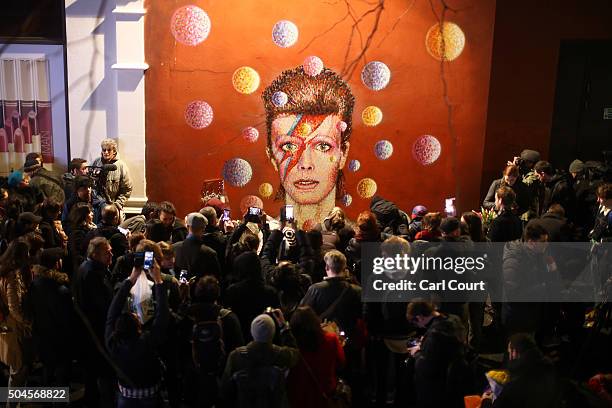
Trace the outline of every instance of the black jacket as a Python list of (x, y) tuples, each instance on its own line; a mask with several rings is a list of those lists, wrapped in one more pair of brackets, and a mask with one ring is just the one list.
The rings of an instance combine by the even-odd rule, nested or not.
[(537, 224), (541, 225), (548, 233), (548, 242), (570, 242), (572, 238), (570, 225), (568, 223), (567, 219), (556, 214), (548, 212), (537, 219)]
[(108, 240), (112, 248), (113, 257), (111, 267), (111, 269), (115, 266), (116, 260), (127, 252), (129, 245), (126, 237), (116, 226), (110, 225), (100, 224), (97, 229), (90, 231), (85, 238), (85, 249), (91, 240), (96, 237), (103, 237)]
[(68, 254), (72, 265), (71, 272), (74, 273), (78, 270), (81, 264), (85, 261), (87, 248), (86, 245), (86, 237), (92, 231), (87, 227), (83, 225), (79, 226), (70, 232), (69, 236), (68, 245)]
[(525, 407), (554, 408), (563, 406), (561, 388), (555, 374), (552, 364), (547, 360), (536, 350), (529, 350), (517, 360), (510, 361), (509, 365), (510, 381), (504, 385), (501, 393), (493, 403), (488, 399), (482, 402), (481, 408), (508, 408)]
[(487, 236), (491, 242), (507, 242), (521, 238), (523, 230), (522, 226), (522, 222), (519, 217), (508, 210), (504, 210), (492, 221), (488, 231)]
[(146, 330), (136, 338), (119, 341), (114, 335), (115, 323), (121, 314), (132, 286), (131, 280), (126, 280), (114, 298), (109, 308), (106, 322), (105, 339), (106, 345), (111, 355), (123, 373), (133, 384), (127, 384), (124, 379), (118, 378), (121, 384), (130, 388), (148, 388), (161, 382), (162, 368), (156, 349), (164, 342), (166, 329), (169, 318), (169, 311), (166, 290), (162, 284), (153, 286), (154, 296), (156, 300), (155, 315), (150, 330)]
[(495, 209), (495, 195), (497, 190), (503, 185), (511, 188), (516, 193), (516, 200), (517, 214), (520, 215), (529, 210), (529, 206), (531, 201), (531, 193), (528, 187), (519, 179), (515, 183), (512, 187), (503, 182), (503, 178), (501, 178), (493, 181), (482, 204), (485, 209)]
[(219, 228), (215, 226), (207, 226), (204, 234), (202, 238), (202, 242), (207, 246), (211, 248), (216, 252), (218, 261), (220, 265), (221, 271), (225, 273), (225, 257), (227, 241), (227, 238)]
[(355, 275), (358, 281), (361, 282), (361, 259), (362, 255), (361, 252), (361, 248), (362, 242), (371, 243), (377, 243), (379, 244), (384, 241), (392, 235), (381, 233), (376, 240), (368, 241), (364, 241), (360, 240), (356, 237), (351, 238), (344, 252), (346, 256), (347, 260), (347, 266), (351, 272)]
[(187, 238), (188, 232), (187, 228), (176, 218), (174, 222), (169, 228), (165, 228), (164, 232), (163, 241), (169, 242), (173, 244), (183, 241)]
[(184, 241), (178, 242), (173, 245), (175, 253), (175, 271), (187, 270), (189, 279), (193, 277), (201, 277), (205, 275), (212, 275), (218, 277), (220, 276), (220, 267), (216, 252), (211, 248), (204, 244), (202, 240), (194, 236), (189, 236)]
[(40, 357), (44, 364), (49, 364), (70, 361), (75, 324), (71, 294), (69, 288), (68, 275), (36, 265), (33, 269), (35, 276), (30, 287), (28, 298), (32, 315), (32, 323), (33, 337)]
[[(335, 277), (331, 278), (326, 278), (324, 281), (311, 285), (301, 302), (301, 305), (308, 305), (320, 316), (328, 320), (337, 322), (341, 329), (344, 330), (349, 338), (353, 337), (356, 329), (357, 320), (362, 318), (361, 287), (350, 283), (343, 277)], [(333, 303), (342, 296), (333, 310), (329, 310)], [(341, 293), (348, 288), (344, 294)]]
[(227, 288), (223, 304), (234, 312), (238, 317), (243, 334), (244, 340), (251, 340), (250, 326), (253, 319), (264, 311), (268, 307), (276, 308), (280, 307), (279, 297), (275, 288), (269, 285), (265, 284), (262, 274), (261, 265), (257, 256), (254, 252), (247, 252), (240, 255), (235, 259), (233, 269), (242, 278), (239, 282), (231, 285)]
[(39, 225), (41, 235), (44, 240), (44, 248), (50, 248), (61, 247), (62, 243), (61, 238), (59, 234), (55, 228), (53, 220), (43, 219)]
[(223, 308), (219, 305), (211, 303), (195, 302), (188, 307), (186, 313), (194, 323), (205, 321), (215, 321), (219, 316), (221, 317), (222, 331), (225, 352), (228, 355), (235, 349), (245, 344), (239, 319), (235, 313)]
[(536, 302), (546, 302), (558, 282), (556, 274), (548, 271), (546, 262), (545, 255), (529, 250), (524, 242), (517, 240), (505, 244), (502, 263), (504, 302), (502, 308), (502, 319), (508, 330), (512, 333), (521, 331), (530, 332), (536, 329), (541, 317), (542, 303), (532, 303)]
[(549, 207), (553, 204), (560, 204), (564, 209), (568, 219), (573, 220), (576, 213), (575, 205), (576, 201), (575, 193), (565, 173), (558, 173), (550, 181), (544, 184), (543, 188), (540, 189), (540, 210), (539, 214), (543, 214), (548, 211)]
[(73, 287), (72, 289), (75, 301), (87, 318), (101, 341), (104, 339), (104, 335), (107, 313), (113, 297), (113, 290), (110, 281), (108, 268), (104, 265), (92, 259), (87, 259), (79, 268), (73, 280)]
[(454, 407), (464, 407), (463, 396), (472, 392), (472, 377), (465, 358), (465, 346), (460, 339), (465, 338), (465, 329), (458, 317), (441, 315), (433, 318), (429, 325), (421, 343), (420, 350), (415, 357), (414, 377), (417, 394), (417, 406), (421, 408)]
[(383, 232), (395, 235), (408, 235), (408, 226), (410, 221), (405, 213), (398, 209), (395, 203), (376, 196), (371, 200), (370, 210), (375, 214)]

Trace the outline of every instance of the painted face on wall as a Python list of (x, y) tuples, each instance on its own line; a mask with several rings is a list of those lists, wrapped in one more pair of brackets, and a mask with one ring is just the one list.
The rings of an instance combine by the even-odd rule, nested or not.
[(344, 152), (341, 145), (341, 134), (336, 125), (342, 120), (338, 114), (321, 115), (287, 114), (279, 116), (272, 122), (271, 143), (271, 159), (279, 173), (281, 183), (285, 190), (292, 200), (299, 204), (316, 204), (320, 202), (335, 190), (338, 171), (344, 166), (348, 152), (348, 142)]

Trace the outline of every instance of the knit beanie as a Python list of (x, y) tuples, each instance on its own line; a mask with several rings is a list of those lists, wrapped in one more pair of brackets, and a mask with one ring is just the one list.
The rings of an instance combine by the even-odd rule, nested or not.
[(23, 173), (20, 171), (13, 171), (13, 172), (9, 174), (7, 182), (8, 186), (12, 188), (17, 187), (23, 180)]
[(529, 161), (535, 163), (539, 161), (540, 159), (540, 153), (534, 150), (526, 149), (521, 152), (520, 157), (521, 159)]
[(274, 321), (269, 315), (265, 314), (260, 314), (255, 318), (251, 324), (251, 334), (255, 342), (269, 343), (272, 342), (275, 334), (276, 328)]

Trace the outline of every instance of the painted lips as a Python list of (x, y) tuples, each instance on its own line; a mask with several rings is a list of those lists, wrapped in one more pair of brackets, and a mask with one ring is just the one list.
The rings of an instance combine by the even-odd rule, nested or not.
[(318, 186), (319, 182), (315, 180), (309, 179), (300, 179), (293, 183), (294, 185), (297, 189), (306, 191), (309, 190), (313, 190)]

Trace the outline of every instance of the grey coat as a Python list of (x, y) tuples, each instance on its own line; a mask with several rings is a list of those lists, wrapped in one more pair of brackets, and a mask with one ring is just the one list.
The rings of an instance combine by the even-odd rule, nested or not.
[[(111, 171), (106, 174), (106, 194), (102, 194), (108, 204), (115, 203), (121, 210), (130, 197), (133, 187), (130, 177), (127, 165), (117, 155), (111, 163), (117, 165), (117, 170)], [(93, 162), (92, 166), (101, 167), (103, 164), (101, 157), (99, 157)]]

